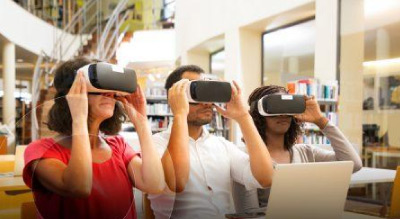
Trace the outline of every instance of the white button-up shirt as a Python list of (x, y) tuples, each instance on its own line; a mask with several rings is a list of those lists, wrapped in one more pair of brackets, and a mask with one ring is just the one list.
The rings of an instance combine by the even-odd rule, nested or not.
[[(189, 142), (190, 164), (190, 169), (189, 178), (184, 191), (176, 195), (171, 192), (160, 195), (149, 195), (152, 208), (156, 218), (188, 218), (192, 219), (199, 218), (223, 218), (226, 213), (235, 213), (232, 195), (232, 180), (242, 184), (248, 189), (262, 188), (252, 174), (250, 167), (249, 155), (240, 150), (237, 146), (221, 137), (210, 134), (204, 127), (202, 134), (197, 140), (190, 138)], [(153, 135), (153, 139), (157, 149), (162, 157), (166, 150), (170, 137), (171, 127), (166, 131)]]

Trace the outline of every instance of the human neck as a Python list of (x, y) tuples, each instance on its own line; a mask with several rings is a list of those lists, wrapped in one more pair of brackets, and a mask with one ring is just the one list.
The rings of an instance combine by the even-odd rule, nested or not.
[(284, 135), (275, 134), (269, 133), (266, 134), (267, 140), (266, 144), (267, 146), (269, 151), (271, 152), (275, 152), (286, 151), (284, 144)]
[(89, 123), (89, 138), (90, 144), (92, 149), (101, 147), (101, 144), (99, 144), (100, 140), (101, 140), (99, 136), (99, 130), (101, 122), (97, 121), (93, 121)]
[(199, 126), (193, 125), (188, 124), (188, 127), (189, 135), (192, 139), (197, 140), (202, 134), (203, 130), (203, 126)]

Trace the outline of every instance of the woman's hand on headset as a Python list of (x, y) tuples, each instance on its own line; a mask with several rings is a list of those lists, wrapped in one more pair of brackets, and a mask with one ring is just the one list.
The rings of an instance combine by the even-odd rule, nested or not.
[(140, 120), (141, 121), (147, 121), (146, 103), (146, 99), (144, 94), (140, 87), (141, 86), (138, 86), (135, 92), (130, 95), (125, 96), (121, 97), (116, 97), (117, 100), (121, 101), (128, 116), (132, 123), (134, 123), (134, 124)]
[(88, 101), (87, 92), (86, 81), (84, 77), (83, 72), (79, 71), (78, 72), (70, 89), (66, 97), (69, 107), (71, 115), (73, 122), (82, 122), (87, 123), (88, 113)]
[(320, 107), (317, 101), (314, 96), (304, 96), (305, 100), (306, 108), (305, 112), (299, 115), (295, 115), (295, 118), (299, 120), (301, 122), (310, 122), (315, 124), (321, 128), (322, 129), (325, 127), (329, 120), (325, 118), (320, 109)]

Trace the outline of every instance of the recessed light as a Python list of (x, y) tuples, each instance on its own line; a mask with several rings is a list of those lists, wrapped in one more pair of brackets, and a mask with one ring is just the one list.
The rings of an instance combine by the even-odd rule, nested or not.
[(22, 59), (17, 59), (18, 64), (19, 63), (24, 62), (24, 60)]

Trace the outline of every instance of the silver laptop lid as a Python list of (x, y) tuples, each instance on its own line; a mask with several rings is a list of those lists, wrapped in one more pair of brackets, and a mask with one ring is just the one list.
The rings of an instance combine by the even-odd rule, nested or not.
[(278, 164), (275, 171), (266, 213), (266, 218), (275, 219), (316, 219), (320, 218), (327, 219), (334, 219), (341, 218), (343, 211), (349, 185), (353, 168), (353, 161), (339, 161), (337, 162), (303, 163), (295, 164)]

